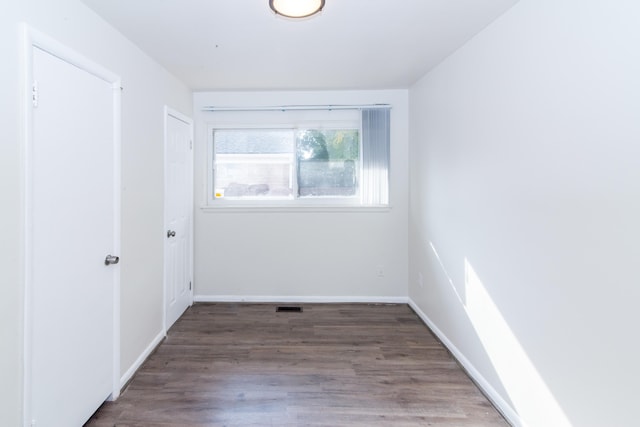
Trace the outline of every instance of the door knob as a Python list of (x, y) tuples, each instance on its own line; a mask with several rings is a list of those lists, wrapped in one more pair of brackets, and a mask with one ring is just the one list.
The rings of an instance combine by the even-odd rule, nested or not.
[(174, 237), (175, 237), (176, 233), (176, 232), (172, 230), (168, 230), (167, 233), (167, 238)]
[(119, 256), (107, 255), (104, 262), (106, 264), (104, 265), (118, 264), (119, 260)]

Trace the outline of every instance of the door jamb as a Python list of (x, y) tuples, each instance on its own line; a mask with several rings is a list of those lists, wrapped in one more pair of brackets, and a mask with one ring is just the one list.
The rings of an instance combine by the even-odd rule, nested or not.
[[(33, 124), (33, 63), (34, 49), (40, 49), (111, 84), (113, 97), (114, 175), (114, 222), (115, 232), (113, 244), (114, 253), (120, 253), (121, 243), (121, 128), (121, 78), (67, 46), (23, 23), (22, 28), (22, 73), (23, 78), (22, 115), (23, 119), (21, 159), (21, 216), (22, 220), (21, 231), (21, 260), (23, 299), (23, 395), (22, 409), (24, 426), (31, 426), (31, 373), (33, 328), (32, 319), (33, 290), (32, 273), (32, 213), (33, 195), (31, 178), (32, 174)], [(113, 295), (113, 319), (112, 392), (107, 400), (116, 400), (120, 394), (120, 268), (114, 272)]]
[[(189, 237), (189, 275), (191, 286), (189, 293), (190, 300), (189, 305), (193, 304), (194, 296), (194, 281), (193, 277), (194, 273), (194, 211), (193, 207), (194, 199), (194, 193), (193, 189), (194, 185), (194, 128), (193, 119), (166, 105), (165, 104), (164, 110), (164, 210), (163, 227), (162, 234), (166, 233), (167, 219), (167, 205), (168, 201), (166, 196), (168, 163), (166, 155), (168, 140), (168, 125), (169, 115), (189, 125), (190, 129), (191, 151), (189, 158), (189, 200), (189, 214), (190, 218)], [(163, 266), (163, 328), (164, 336), (166, 336), (168, 331), (167, 320), (167, 286), (168, 288), (166, 273), (167, 249), (167, 239), (164, 239), (163, 250), (164, 255)]]

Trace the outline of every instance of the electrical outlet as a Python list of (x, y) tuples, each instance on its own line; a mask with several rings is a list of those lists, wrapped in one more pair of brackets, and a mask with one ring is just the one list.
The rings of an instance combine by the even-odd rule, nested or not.
[(380, 277), (384, 277), (384, 267), (381, 265), (380, 264), (377, 268), (377, 276)]

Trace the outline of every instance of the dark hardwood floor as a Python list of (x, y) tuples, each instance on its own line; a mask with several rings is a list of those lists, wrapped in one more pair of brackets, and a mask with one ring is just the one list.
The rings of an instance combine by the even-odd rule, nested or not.
[(437, 426), (509, 426), (482, 394), (412, 310), (406, 305), (332, 304), (302, 304), (303, 313), (275, 313), (276, 304), (219, 304), (194, 304), (172, 328), (166, 339), (138, 372), (118, 401), (105, 403), (86, 425), (95, 427), (114, 426)]

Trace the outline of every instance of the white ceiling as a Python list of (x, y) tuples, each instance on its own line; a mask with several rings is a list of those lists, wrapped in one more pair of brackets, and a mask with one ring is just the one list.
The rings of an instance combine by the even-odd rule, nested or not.
[(91, 8), (162, 65), (194, 90), (268, 90), (387, 89), (408, 87), (514, 4), (518, 0), (328, 0), (321, 14), (299, 21), (276, 16), (269, 7), (268, 0), (82, 0)]

